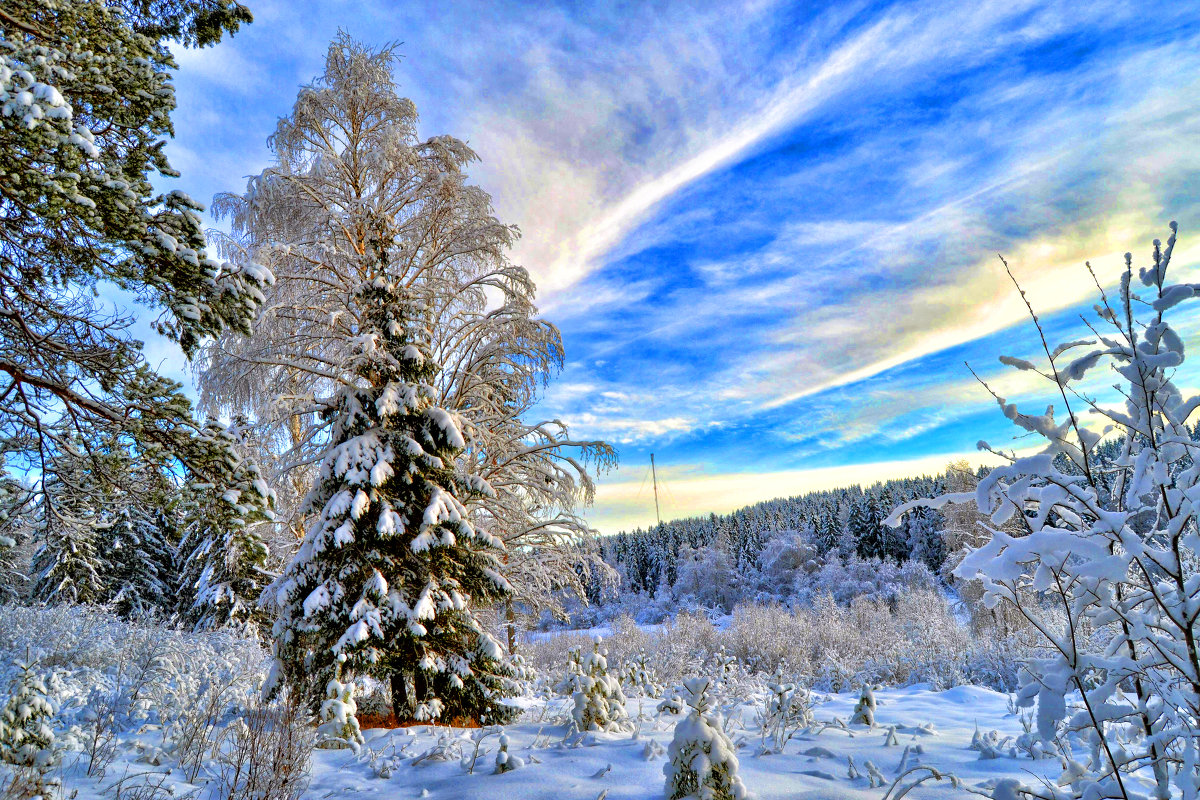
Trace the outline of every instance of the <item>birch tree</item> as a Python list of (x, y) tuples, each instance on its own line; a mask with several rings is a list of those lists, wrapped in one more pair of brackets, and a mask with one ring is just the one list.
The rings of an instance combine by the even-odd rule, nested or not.
[(231, 235), (221, 240), (222, 254), (237, 263), (263, 263), (275, 276), (249, 338), (226, 332), (204, 349), (197, 372), (203, 410), (216, 414), (244, 414), (257, 422), (263, 457), (280, 500), (280, 518), (295, 540), (306, 530), (302, 501), (331, 435), (329, 418), (321, 413), (337, 390), (358, 380), (351, 366), (363, 322), (361, 306), (353, 301), (357, 287), (382, 277), (417, 302), (430, 336), (430, 358), (440, 369), (430, 380), (439, 406), (460, 416), (464, 438), (463, 469), (486, 479), (495, 492), (463, 499), (476, 523), (508, 543), (506, 571), (514, 577), (514, 598), (531, 606), (555, 605), (557, 592), (579, 588), (574, 563), (599, 560), (590, 546), (590, 529), (576, 511), (595, 491), (589, 468), (611, 464), (614, 450), (603, 442), (573, 440), (562, 421), (526, 421), (543, 384), (563, 363), (559, 330), (537, 316), (534, 282), (506, 253), (520, 232), (495, 218), (488, 193), (468, 182), (467, 169), (478, 157), (465, 143), (448, 135), (418, 139), (416, 107), (399, 95), (392, 76), (395, 48), (368, 49), (342, 34), (330, 45), (322, 78), (300, 92), (293, 110), (268, 141), (277, 164), (250, 179), (245, 193), (218, 196), (213, 211), (231, 220)]

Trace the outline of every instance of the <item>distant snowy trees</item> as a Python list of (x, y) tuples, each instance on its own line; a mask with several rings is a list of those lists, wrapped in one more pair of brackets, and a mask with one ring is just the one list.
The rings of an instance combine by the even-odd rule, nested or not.
[[(1024, 413), (1000, 395), (994, 398), (1014, 425), (1044, 441), (1040, 453), (1024, 456), (996, 450), (1008, 463), (991, 471), (972, 491), (949, 494), (925, 505), (973, 503), (987, 519), (983, 537), (955, 569), (957, 575), (982, 581), (987, 604), (1012, 608), (1041, 636), (1045, 656), (1026, 664), (1019, 705), (1037, 705), (1037, 734), (1048, 743), (1067, 732), (1089, 746), (1088, 762), (1069, 761), (1056, 787), (1021, 787), (1020, 794), (1033, 797), (1193, 797), (1200, 793), (1200, 647), (1196, 634), (1200, 608), (1200, 545), (1196, 503), (1200, 496), (1200, 465), (1195, 430), (1189, 426), (1200, 398), (1187, 396), (1176, 381), (1185, 356), (1182, 338), (1168, 320), (1168, 312), (1200, 294), (1200, 284), (1171, 284), (1166, 277), (1176, 242), (1175, 223), (1165, 246), (1155, 239), (1148, 265), (1135, 272), (1130, 254), (1115, 299), (1101, 290), (1089, 336), (1046, 349), (1041, 364), (1005, 357), (1002, 362), (1043, 377), (1062, 405), (1039, 414)], [(1081, 381), (1102, 365), (1118, 377), (1123, 408), (1096, 402)], [(1044, 330), (1030, 306), (1031, 315), (1044, 344)]]
[[(622, 579), (622, 598), (638, 597), (643, 607), (635, 611), (647, 621), (658, 621), (676, 607), (700, 606), (728, 613), (739, 603), (810, 603), (819, 593), (833, 593), (841, 603), (860, 595), (886, 598), (898, 591), (935, 586), (949, 549), (944, 539), (945, 520), (937, 510), (921, 508), (908, 511), (899, 530), (883, 525), (884, 511), (905, 500), (940, 491), (945, 479), (941, 476), (892, 481), (864, 488), (854, 487), (762, 502), (727, 515), (674, 520), (652, 528), (605, 537), (600, 544), (603, 556)], [(574, 607), (573, 612), (584, 621), (604, 610)], [(597, 588), (589, 594), (606, 604), (604, 592)], [(634, 612), (632, 600), (622, 605)]]

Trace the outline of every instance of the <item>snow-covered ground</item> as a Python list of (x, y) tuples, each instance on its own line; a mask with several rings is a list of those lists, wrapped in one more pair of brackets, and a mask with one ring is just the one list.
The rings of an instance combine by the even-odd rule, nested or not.
[[(190, 634), (120, 620), (103, 612), (78, 608), (0, 606), (0, 672), (6, 684), (20, 672), (14, 665), (28, 653), (35, 658), (35, 672), (46, 677), (53, 713), (55, 763), (45, 777), (59, 788), (55, 796), (81, 798), (134, 797), (146, 800), (241, 798), (249, 794), (223, 791), (233, 769), (230, 753), (249, 740), (240, 733), (259, 707), (258, 691), (266, 672), (266, 653), (255, 640), (226, 633)], [(714, 695), (738, 754), (742, 781), (757, 798), (883, 798), (888, 783), (920, 764), (958, 777), (963, 785), (928, 780), (915, 791), (919, 797), (966, 797), (1007, 777), (1031, 785), (1041, 777), (1056, 780), (1064, 767), (1057, 757), (1036, 761), (1016, 746), (1030, 720), (1010, 713), (1009, 694), (967, 685), (936, 692), (923, 684), (877, 690), (876, 725), (850, 724), (858, 694), (813, 692), (813, 723), (788, 740), (780, 753), (762, 755), (762, 715), (770, 678), (731, 663), (687, 657), (687, 671), (717, 679)], [(500, 730), (420, 726), (394, 730), (368, 729), (360, 751), (315, 749), (304, 799), (321, 800), (362, 797), (459, 799), (466, 798), (582, 800), (663, 797), (666, 752), (679, 716), (657, 710), (660, 699), (639, 696), (627, 685), (629, 723), (622, 732), (571, 733), (571, 700), (552, 691), (563, 675), (548, 667), (516, 700), (523, 712), (505, 731), (511, 760), (524, 766), (500, 775), (495, 769)], [(314, 737), (312, 725), (301, 720), (291, 727), (299, 734), (281, 749), (303, 754)], [(627, 666), (614, 658), (609, 664), (609, 675), (628, 675)], [(901, 786), (930, 774), (920, 770), (906, 774)], [(365, 698), (359, 712), (365, 715), (373, 701)], [(288, 800), (296, 795), (276, 794), (270, 800)], [(6, 768), (0, 765), (0, 790)]]
[[(646, 716), (635, 734), (595, 733), (578, 742), (564, 741), (565, 725), (555, 723), (555, 703), (532, 702), (519, 722), (506, 728), (510, 753), (525, 761), (523, 769), (495, 775), (496, 735), (485, 737), (472, 775), (459, 761), (417, 760), (442, 738), (453, 737), (465, 756), (473, 752), (472, 731), (428, 727), (367, 731), (363, 752), (317, 750), (314, 760), (314, 776), (306, 798), (350, 798), (373, 794), (399, 798), (530, 800), (593, 800), (606, 792), (606, 800), (641, 800), (663, 796), (665, 752), (678, 717), (654, 713), (655, 700), (641, 703)], [(984, 759), (971, 746), (976, 730), (1014, 739), (1023, 732), (1019, 719), (1008, 712), (1008, 696), (991, 690), (965, 686), (939, 692), (918, 686), (877, 692), (878, 708), (875, 728), (859, 725), (794, 736), (782, 754), (755, 756), (759, 743), (754, 707), (743, 704), (729, 727), (739, 750), (742, 781), (759, 800), (778, 798), (882, 798), (886, 787), (872, 787), (866, 764), (871, 762), (889, 783), (903, 771), (921, 764), (958, 776), (966, 787), (984, 789), (1007, 777), (1030, 783), (1038, 776), (1056, 778), (1062, 769), (1057, 761), (1004, 756)], [(849, 720), (858, 695), (854, 694), (819, 695), (818, 721)], [(971, 793), (946, 781), (927, 781), (917, 791), (921, 797), (968, 797)], [(639, 699), (631, 698), (628, 707), (631, 717), (637, 718)], [(848, 778), (850, 757), (861, 777)], [(384, 764), (392, 771), (389, 778), (378, 777)], [(896, 726), (894, 744), (888, 744), (890, 726)], [(927, 773), (911, 773), (905, 784)]]

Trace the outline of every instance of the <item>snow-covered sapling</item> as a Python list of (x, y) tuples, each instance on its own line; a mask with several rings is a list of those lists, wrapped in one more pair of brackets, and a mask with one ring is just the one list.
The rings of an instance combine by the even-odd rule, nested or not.
[(680, 693), (675, 692), (658, 704), (656, 711), (661, 714), (670, 714), (675, 715), (682, 714), (686, 706)]
[(864, 685), (857, 703), (854, 709), (850, 722), (852, 724), (863, 724), (871, 727), (875, 727), (875, 712), (877, 706), (873, 691), (869, 685)]
[(643, 706), (645, 697), (658, 698), (662, 693), (662, 688), (657, 682), (656, 677), (644, 650), (640, 650), (625, 666), (622, 682), (638, 695), (638, 719), (644, 719)]
[(782, 666), (768, 685), (768, 693), (760, 716), (761, 728), (760, 754), (777, 754), (782, 752), (785, 745), (799, 730), (814, 723), (811, 694), (806, 687), (783, 680)]
[(326, 698), (321, 707), (320, 712), (321, 723), (317, 730), (319, 741), (317, 746), (323, 749), (350, 749), (357, 753), (364, 741), (356, 715), (357, 705), (354, 699), (354, 682), (344, 683), (335, 678), (328, 682), (326, 690)]
[(570, 696), (579, 688), (579, 677), (583, 675), (581, 648), (577, 645), (573, 645), (568, 649), (567, 656), (566, 672), (564, 676), (554, 687), (555, 692), (561, 695)]
[(608, 673), (606, 653), (601, 647), (602, 639), (598, 635), (594, 640), (593, 651), (585, 656), (580, 663), (582, 674), (575, 677), (575, 689), (572, 695), (574, 703), (573, 716), (574, 726), (581, 731), (622, 729), (628, 716), (625, 706), (626, 700), (619, 681)]
[(18, 673), (13, 681), (12, 693), (0, 713), (0, 761), (18, 767), (30, 768), (44, 773), (53, 763), (54, 734), (49, 722), (55, 712), (45, 680), (38, 670), (37, 661), (27, 658), (17, 663)]
[(496, 756), (496, 774), (508, 772), (524, 767), (524, 760), (517, 756), (508, 753), (509, 741), (507, 734), (501, 733), (499, 739), (499, 749)]
[(669, 800), (744, 800), (748, 794), (738, 774), (739, 766), (735, 748), (723, 729), (719, 714), (714, 709), (709, 694), (710, 678), (698, 677), (685, 681), (686, 702), (690, 711), (676, 726), (673, 739), (668, 749), (668, 763), (663, 767), (666, 778), (665, 797)]

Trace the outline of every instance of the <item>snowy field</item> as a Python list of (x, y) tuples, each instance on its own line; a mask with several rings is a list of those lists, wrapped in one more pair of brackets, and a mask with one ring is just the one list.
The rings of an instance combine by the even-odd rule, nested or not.
[[(238, 770), (252, 765), (246, 749), (268, 754), (267, 771), (296, 770), (305, 777), (262, 798), (350, 798), (374, 795), (391, 798), (578, 798), (582, 800), (662, 797), (667, 751), (681, 715), (658, 707), (680, 691), (668, 682), (655, 698), (637, 692), (636, 681), (625, 680), (625, 715), (611, 731), (579, 733), (571, 728), (573, 700), (562, 692), (563, 674), (527, 675), (518, 718), (504, 729), (511, 772), (497, 774), (500, 728), (462, 729), (427, 725), (393, 730), (369, 727), (370, 699), (360, 698), (364, 743), (356, 750), (314, 748), (314, 724), (301, 715), (281, 726), (292, 738), (251, 738), (243, 721), (254, 718), (268, 657), (256, 641), (227, 633), (187, 634), (125, 622), (99, 611), (68, 608), (31, 609), (11, 606), (0, 609), (0, 668), (6, 683), (16, 676), (25, 653), (36, 655), (35, 670), (44, 677), (52, 711), (55, 765), (47, 774), (57, 797), (208, 800), (252, 795), (231, 790)], [(966, 797), (979, 790), (991, 794), (999, 780), (1013, 779), (1029, 785), (1043, 777), (1057, 781), (1065, 763), (1058, 755), (1034, 760), (1030, 750), (1039, 748), (1029, 712), (1014, 713), (1010, 695), (973, 685), (934, 691), (926, 684), (877, 689), (873, 725), (854, 721), (859, 692), (810, 692), (791, 721), (775, 728), (762, 724), (776, 676), (748, 672), (728, 658), (724, 663), (699, 660), (688, 670), (720, 676), (712, 681), (714, 707), (737, 753), (743, 784), (757, 798), (884, 798), (894, 780), (900, 779), (891, 796), (922, 777), (916, 796)], [(610, 675), (629, 676), (628, 665), (612, 661)], [(1065, 735), (1052, 747), (1075, 746)]]
[[(742, 779), (750, 793), (762, 800), (789, 798), (882, 798), (887, 788), (869, 775), (870, 762), (889, 784), (901, 773), (922, 764), (959, 777), (965, 786), (957, 789), (948, 781), (928, 781), (915, 790), (918, 796), (947, 798), (972, 796), (966, 788), (987, 790), (1006, 777), (1029, 783), (1037, 776), (1059, 777), (1059, 762), (1012, 755), (987, 758), (971, 746), (976, 730), (1007, 740), (1005, 751), (1023, 731), (1019, 718), (1008, 712), (1009, 696), (986, 689), (964, 686), (938, 693), (918, 686), (878, 692), (877, 728), (859, 725), (794, 736), (781, 754), (755, 756), (760, 742), (753, 703), (740, 704), (730, 725), (738, 748)], [(564, 744), (564, 725), (541, 703), (532, 704), (522, 721), (508, 727), (509, 751), (527, 763), (521, 770), (495, 775), (496, 736), (487, 737), (472, 775), (457, 761), (416, 760), (449, 734), (468, 758), (475, 747), (469, 731), (423, 728), (367, 731), (367, 747), (356, 757), (348, 751), (317, 751), (313, 781), (306, 798), (348, 798), (377, 793), (396, 798), (425, 797), (443, 800), (478, 798), (546, 800), (642, 799), (662, 797), (665, 754), (677, 717), (653, 713), (654, 701), (644, 702), (648, 717), (633, 734), (588, 734), (579, 743)], [(849, 719), (858, 696), (854, 693), (820, 695), (817, 720)], [(379, 768), (386, 763), (392, 770), (390, 779), (379, 779)], [(910, 772), (903, 785), (927, 775), (928, 771)], [(638, 715), (638, 699), (632, 698), (628, 705), (632, 718)], [(849, 777), (849, 759), (853, 759), (858, 777)]]

